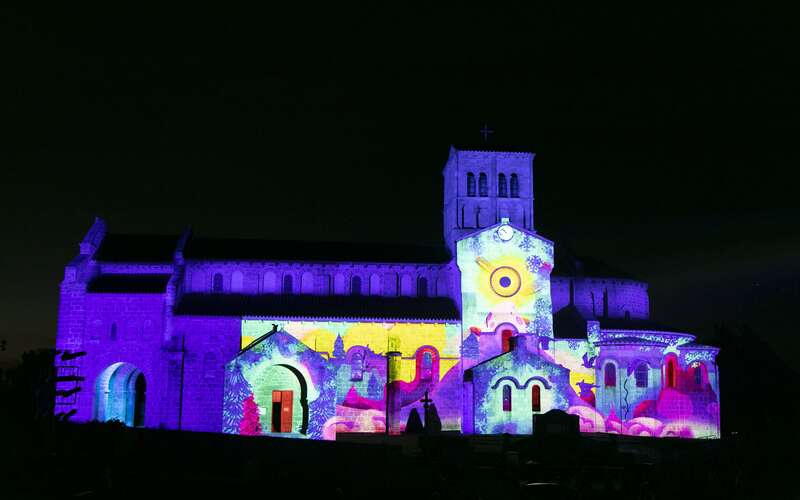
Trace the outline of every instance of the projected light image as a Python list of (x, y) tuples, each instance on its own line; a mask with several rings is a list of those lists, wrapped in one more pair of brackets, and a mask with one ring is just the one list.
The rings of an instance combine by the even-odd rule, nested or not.
[(536, 417), (555, 409), (577, 416), (580, 431), (657, 437), (718, 438), (720, 434), (718, 348), (697, 343), (694, 336), (651, 322), (647, 283), (631, 278), (613, 278), (606, 267), (593, 270), (578, 258), (555, 258), (556, 245), (533, 230), (531, 185), (517, 187), (517, 197), (491, 196), (487, 166), (532, 183), (533, 154), (452, 150), (445, 169), (445, 242), (435, 248), (260, 242), (196, 238), (189, 232), (169, 242), (170, 263), (127, 262), (130, 237), (114, 238), (101, 218), (96, 220), (80, 244), (80, 255), (65, 269), (57, 346), (64, 354), (57, 364), (56, 416), (77, 421), (118, 420), (126, 425), (249, 435), (331, 440), (348, 433), (399, 433), (417, 429), (430, 417), (432, 429), (472, 434), (535, 433)]
[(460, 429), (460, 334), (457, 324), (326, 322), (284, 322), (280, 331), (265, 336), (274, 320), (242, 320), (242, 345), (245, 350), (227, 365), (223, 432), (245, 434), (264, 434), (334, 440), (337, 433), (356, 432), (386, 432), (388, 404), (389, 412), (388, 424), (393, 433), (402, 432), (412, 408), (421, 408), (419, 401), (426, 391), (436, 404), (444, 430)]
[(632, 435), (688, 437), (719, 437), (719, 405), (715, 371), (700, 360), (714, 360), (716, 348), (691, 343), (693, 336), (663, 332), (632, 331), (616, 332), (598, 330), (595, 322), (589, 321), (585, 339), (559, 339), (554, 335), (550, 310), (550, 272), (553, 267), (551, 243), (535, 235), (502, 224), (458, 241), (458, 260), (462, 278), (464, 333), (473, 346), (464, 356), (465, 386), (464, 431), (479, 433), (528, 433), (533, 431), (533, 416), (558, 408), (579, 417), (581, 430), (585, 432), (608, 432)]

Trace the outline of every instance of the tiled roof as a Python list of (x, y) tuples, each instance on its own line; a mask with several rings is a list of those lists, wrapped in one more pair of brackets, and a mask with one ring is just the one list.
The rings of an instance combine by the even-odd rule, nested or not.
[(171, 275), (139, 275), (117, 274), (107, 274), (98, 276), (90, 281), (87, 287), (87, 291), (91, 293), (164, 293)]
[(181, 315), (218, 316), (262, 316), (304, 318), (351, 318), (385, 320), (458, 321), (459, 313), (455, 303), (450, 298), (436, 297), (427, 298), (403, 297), (360, 296), (266, 295), (221, 294), (184, 294), (174, 312)]
[(602, 340), (594, 343), (597, 345), (629, 345), (633, 344), (646, 345), (650, 345), (667, 346), (667, 343), (658, 341), (645, 339), (639, 337), (628, 336), (624, 337), (612, 338)]

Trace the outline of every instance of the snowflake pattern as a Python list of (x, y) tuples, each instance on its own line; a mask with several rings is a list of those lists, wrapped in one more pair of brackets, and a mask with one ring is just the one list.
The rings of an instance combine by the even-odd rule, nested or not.
[(525, 237), (520, 240), (519, 244), (519, 248), (523, 251), (527, 253), (531, 251), (532, 251), (533, 247), (534, 247), (533, 240), (530, 236), (526, 235), (525, 236)]
[(686, 364), (690, 364), (696, 361), (706, 361), (711, 362), (715, 359), (712, 350), (699, 350), (697, 351), (691, 351), (686, 353), (684, 357)]

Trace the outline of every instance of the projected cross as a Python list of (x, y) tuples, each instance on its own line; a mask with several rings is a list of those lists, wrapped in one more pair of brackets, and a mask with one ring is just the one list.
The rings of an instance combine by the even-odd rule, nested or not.
[(481, 127), (480, 132), (483, 137), (484, 141), (488, 141), (489, 135), (493, 134), (495, 130), (489, 129), (487, 124), (484, 124), (482, 128)]

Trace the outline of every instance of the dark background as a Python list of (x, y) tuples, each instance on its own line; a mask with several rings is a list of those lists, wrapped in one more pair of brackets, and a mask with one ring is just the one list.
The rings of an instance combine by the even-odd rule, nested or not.
[(798, 332), (792, 315), (800, 296), (800, 242), (796, 193), (798, 99), (793, 14), (758, 5), (730, 4), (723, 10), (656, 6), (633, 12), (575, 6), (480, 9), (434, 7), (354, 10), (300, 5), (296, 11), (218, 6), (212, 10), (118, 7), (91, 9), (72, 4), (44, 11), (12, 6), (0, 8), (1, 79), (0, 218), (2, 241), (0, 268), (0, 338), (8, 340), (0, 365), (14, 362), (22, 351), (55, 343), (59, 280), (96, 214), (106, 218), (112, 232), (176, 233), (188, 224), (201, 235), (282, 239), (437, 242), (441, 240), (442, 169), (451, 143), (479, 143), (483, 123), (495, 131), (488, 146), (513, 145), (535, 153), (535, 224), (540, 233), (649, 281), (652, 318), (709, 336), (716, 325), (749, 323), (786, 361), (793, 359), (788, 346)]

